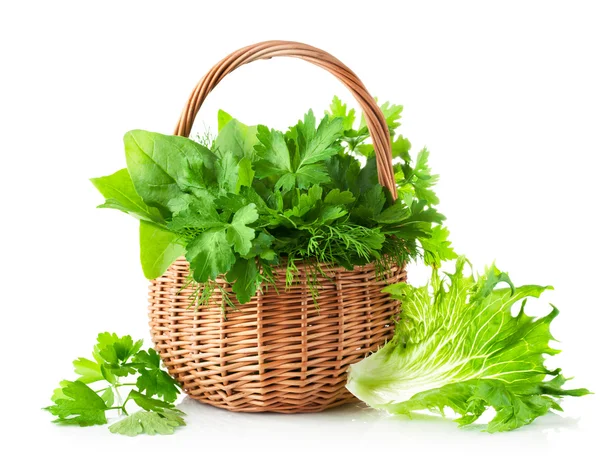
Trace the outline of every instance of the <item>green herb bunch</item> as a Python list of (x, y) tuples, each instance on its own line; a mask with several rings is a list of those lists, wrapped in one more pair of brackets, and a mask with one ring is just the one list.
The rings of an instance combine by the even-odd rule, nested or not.
[[(79, 358), (73, 362), (75, 372), (80, 376), (74, 381), (63, 380), (51, 398), (54, 405), (44, 408), (58, 418), (53, 421), (57, 424), (87, 426), (108, 424), (107, 413), (126, 416), (109, 426), (110, 432), (131, 436), (145, 433), (150, 435), (161, 434), (172, 434), (176, 427), (185, 425), (183, 418), (184, 413), (176, 408), (173, 404), (179, 393), (178, 383), (160, 367), (160, 358), (154, 349), (141, 350), (143, 340), (134, 341), (130, 336), (119, 337), (113, 333), (104, 332), (98, 335), (93, 351), (93, 359)], [(130, 414), (132, 403), (140, 409)], [(123, 399), (121, 391), (129, 389), (127, 396)]]
[(294, 281), (298, 263), (309, 264), (318, 273), (321, 265), (338, 265), (347, 268), (374, 262), (381, 268), (394, 264), (402, 264), (421, 255), (427, 264), (438, 266), (441, 260), (454, 258), (447, 231), (441, 224), (445, 218), (435, 209), (438, 199), (432, 188), (437, 179), (428, 166), (428, 151), (424, 149), (411, 159), (411, 143), (397, 132), (402, 107), (386, 103), (381, 106), (391, 135), (398, 200), (394, 201), (389, 191), (378, 183), (375, 155), (364, 119), (358, 121), (355, 113), (336, 97), (322, 120), (317, 121), (312, 111), (284, 133), (264, 126), (247, 126), (220, 110), (218, 117), (218, 134), (214, 140), (202, 140), (203, 144), (191, 139), (138, 130), (128, 132), (124, 137), (127, 168), (92, 181), (107, 200), (101, 207), (118, 209), (140, 219), (141, 260), (145, 276), (150, 279), (160, 276), (174, 260), (183, 255), (188, 259), (193, 280), (210, 290), (218, 276), (225, 275), (240, 303), (248, 302), (257, 291), (272, 281), (274, 265), (286, 265), (286, 282)]

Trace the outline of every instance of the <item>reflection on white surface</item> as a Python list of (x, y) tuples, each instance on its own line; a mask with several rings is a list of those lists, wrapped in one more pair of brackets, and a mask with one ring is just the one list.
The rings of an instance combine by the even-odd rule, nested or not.
[(186, 397), (178, 407), (186, 413), (188, 426), (182, 430), (180, 436), (189, 436), (200, 439), (233, 439), (246, 436), (256, 441), (267, 440), (276, 443), (283, 437), (287, 440), (311, 440), (316, 441), (334, 438), (338, 440), (353, 441), (359, 440), (369, 444), (402, 444), (406, 447), (420, 440), (429, 443), (443, 440), (445, 444), (478, 443), (486, 443), (490, 438), (507, 437), (514, 441), (527, 439), (527, 444), (545, 444), (552, 433), (575, 432), (579, 429), (579, 419), (552, 414), (539, 419), (533, 424), (511, 433), (493, 435), (480, 432), (484, 426), (475, 424), (470, 427), (459, 429), (456, 424), (449, 419), (427, 414), (416, 414), (411, 417), (390, 415), (384, 412), (371, 409), (361, 403), (349, 404), (320, 413), (298, 414), (254, 413), (235, 413), (203, 404)]
[[(9, 437), (9, 445), (4, 449), (20, 470), (2, 471), (7, 462), (0, 457), (0, 473), (45, 473), (44, 467), (59, 467), (62, 475), (81, 474), (83, 466), (86, 475), (121, 473), (184, 473), (216, 475), (286, 474), (337, 475), (405, 475), (452, 474), (519, 475), (529, 473), (558, 474), (562, 471), (585, 468), (584, 473), (599, 473), (598, 467), (588, 467), (597, 450), (598, 397), (593, 395), (564, 403), (566, 416), (551, 414), (538, 419), (533, 424), (512, 432), (496, 434), (481, 433), (481, 427), (459, 429), (454, 422), (434, 416), (417, 415), (412, 418), (386, 415), (357, 403), (314, 414), (234, 413), (202, 404), (187, 397), (177, 406), (187, 413), (186, 425), (171, 436), (140, 436), (132, 438), (111, 434), (105, 425), (83, 428), (52, 425), (45, 411), (25, 413), (25, 422), (15, 427), (18, 435)], [(39, 403), (26, 407), (40, 407)]]

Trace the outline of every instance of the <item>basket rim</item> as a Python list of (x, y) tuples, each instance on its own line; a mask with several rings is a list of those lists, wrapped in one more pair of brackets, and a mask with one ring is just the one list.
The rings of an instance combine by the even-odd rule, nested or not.
[[(323, 262), (317, 262), (315, 261), (318, 267), (319, 267), (324, 271), (336, 273), (361, 273), (367, 271), (373, 270), (376, 268), (377, 262), (373, 261), (363, 265), (354, 266), (354, 268), (350, 270), (342, 266)], [(296, 266), (300, 273), (305, 272), (307, 268), (312, 270), (315, 266), (309, 262), (314, 260), (310, 259), (308, 260), (298, 260)], [(284, 259), (278, 264), (271, 266), (275, 273), (285, 272), (286, 268), (286, 260)], [(400, 264), (393, 262), (384, 272), (399, 270), (405, 268), (407, 264), (407, 262)], [(189, 263), (184, 256), (180, 256), (170, 265), (185, 265), (189, 266)], [(219, 276), (217, 280), (222, 279)], [(149, 279), (153, 281), (157, 279)]]

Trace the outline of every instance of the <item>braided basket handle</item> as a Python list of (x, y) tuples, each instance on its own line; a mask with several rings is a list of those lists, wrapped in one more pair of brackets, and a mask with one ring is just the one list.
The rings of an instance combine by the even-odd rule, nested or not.
[(232, 72), (242, 65), (247, 64), (259, 59), (269, 59), (275, 57), (290, 57), (299, 58), (316, 65), (328, 71), (336, 77), (348, 88), (362, 108), (373, 143), (377, 164), (378, 178), (381, 185), (387, 187), (394, 199), (398, 198), (397, 194), (392, 163), (392, 155), (389, 131), (384, 115), (374, 99), (357, 76), (351, 70), (335, 57), (324, 51), (303, 43), (284, 41), (267, 41), (245, 47), (234, 52), (226, 57), (218, 63), (202, 78), (193, 91), (188, 100), (173, 134), (183, 136), (189, 136), (195, 118), (200, 108), (208, 95), (226, 75)]

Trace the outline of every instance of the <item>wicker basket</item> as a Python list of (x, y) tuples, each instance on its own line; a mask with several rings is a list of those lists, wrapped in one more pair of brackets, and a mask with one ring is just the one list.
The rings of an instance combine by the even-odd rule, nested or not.
[[(276, 291), (272, 286), (263, 293), (257, 293), (248, 304), (229, 307), (219, 290), (215, 290), (208, 304), (199, 308), (190, 305), (191, 289), (185, 285), (190, 268), (184, 259), (179, 259), (159, 278), (150, 283), (150, 324), (152, 339), (170, 374), (177, 379), (190, 397), (215, 406), (243, 412), (315, 412), (352, 401), (353, 397), (345, 388), (347, 367), (379, 348), (394, 333), (390, 319), (400, 312), (399, 303), (380, 290), (385, 286), (405, 279), (404, 268), (392, 268), (383, 276), (377, 274), (372, 264), (350, 270), (322, 267), (324, 276), (319, 278), (316, 307), (307, 282), (307, 272), (313, 278), (314, 271), (300, 266), (297, 280), (286, 290), (284, 267), (277, 268), (275, 273)], [(301, 58), (331, 72), (347, 86), (362, 107), (376, 152), (379, 181), (396, 197), (389, 132), (381, 110), (356, 75), (338, 60), (324, 51), (301, 43), (277, 41), (268, 41), (238, 50), (214, 66), (196, 87), (186, 105), (175, 131), (176, 135), (189, 136), (194, 119), (205, 98), (224, 76), (241, 66), (256, 60), (280, 56)], [(225, 280), (219, 282), (226, 290), (231, 290)]]

